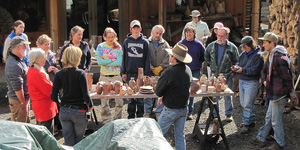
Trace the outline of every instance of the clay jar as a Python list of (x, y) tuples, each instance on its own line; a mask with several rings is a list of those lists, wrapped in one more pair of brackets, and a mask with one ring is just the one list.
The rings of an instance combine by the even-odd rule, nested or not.
[(103, 95), (107, 95), (108, 94), (110, 90), (109, 91), (109, 87), (108, 83), (104, 82), (106, 83), (103, 83), (102, 87), (103, 85)]
[(224, 73), (220, 73), (219, 77), (217, 78), (220, 80), (221, 84), (226, 84), (226, 79), (224, 75), (222, 74)]
[(102, 84), (99, 82), (98, 82), (96, 86), (96, 93), (100, 95), (102, 94), (103, 88)]
[(121, 86), (121, 82), (119, 81), (115, 81), (114, 84), (115, 94), (119, 94)]
[(196, 94), (196, 92), (200, 89), (200, 85), (196, 82), (192, 82), (191, 85), (191, 94)]
[(135, 77), (131, 77), (130, 81), (129, 82), (129, 86), (131, 89), (135, 89), (134, 88), (136, 84), (134, 78)]
[(144, 76), (143, 72), (143, 68), (138, 68), (138, 73), (137, 86), (139, 90), (140, 86), (143, 86), (143, 76)]
[(218, 80), (217, 79), (216, 86), (216, 92), (221, 92), (222, 91), (222, 87), (220, 86), (222, 86), (220, 81)]
[(88, 88), (90, 92), (92, 89), (93, 75), (93, 73), (87, 73), (86, 75), (88, 84)]
[(144, 76), (143, 80), (144, 84), (142, 85), (146, 86), (150, 86), (151, 85), (151, 81), (149, 76)]
[(109, 91), (112, 91), (113, 89), (113, 85), (111, 81), (108, 81), (108, 87)]

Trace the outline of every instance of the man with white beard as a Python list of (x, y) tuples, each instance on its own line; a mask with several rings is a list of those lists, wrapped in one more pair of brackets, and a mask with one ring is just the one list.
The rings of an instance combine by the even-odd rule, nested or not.
[(22, 58), (26, 58), (26, 44), (30, 44), (31, 43), (24, 40), (21, 36), (17, 36), (12, 39), (12, 40), (8, 49), (5, 70), (5, 76), (8, 88), (8, 92), (7, 93), (9, 102), (9, 106), (11, 111), (11, 120), (14, 121), (30, 123), (29, 114), (29, 97), (27, 83), (27, 71), (28, 69)]
[[(221, 72), (226, 78), (227, 84), (230, 89), (232, 89), (232, 78), (234, 74), (232, 72), (231, 67), (237, 64), (239, 59), (239, 53), (237, 48), (232, 42), (228, 41), (228, 37), (230, 32), (230, 29), (226, 27), (223, 27), (218, 29), (217, 36), (217, 40), (209, 44), (206, 49), (204, 56), (207, 64), (211, 69), (211, 73), (218, 77)], [(232, 100), (232, 96), (224, 96), (225, 104), (225, 109), (226, 121), (231, 122), (233, 118), (232, 119), (233, 109)], [(219, 101), (220, 97), (217, 97), (217, 105), (219, 109)], [(214, 115), (216, 118), (216, 113), (214, 110)]]

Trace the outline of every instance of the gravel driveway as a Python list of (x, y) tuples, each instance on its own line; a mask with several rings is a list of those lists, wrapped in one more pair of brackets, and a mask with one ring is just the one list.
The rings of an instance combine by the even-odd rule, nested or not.
[[(234, 101), (234, 120), (228, 124), (225, 120), (223, 99), (220, 102), (220, 114), (229, 146), (231, 150), (251, 150), (258, 149), (258, 147), (253, 146), (249, 141), (257, 135), (258, 130), (264, 123), (264, 119), (266, 111), (266, 106), (261, 106), (255, 105), (256, 121), (256, 126), (250, 130), (250, 134), (240, 134), (240, 126), (242, 122), (242, 109), (239, 103), (239, 98), (235, 96)], [(293, 114), (289, 113), (290, 114), (284, 114), (283, 118), (285, 130), (285, 137), (286, 143), (285, 150), (293, 150), (300, 149), (300, 142), (299, 144), (300, 136), (300, 121)], [(195, 107), (193, 116), (193, 120), (186, 121), (185, 130), (186, 140), (187, 146), (187, 150), (196, 150), (200, 148), (200, 145), (198, 140), (192, 138), (192, 134), (195, 122), (197, 116), (197, 112), (199, 109), (199, 105), (202, 98), (195, 98)], [(0, 119), (10, 120), (10, 112), (9, 108), (7, 104), (0, 104)], [(95, 127), (98, 128), (102, 126), (101, 122), (100, 111), (100, 100), (94, 100), (96, 114), (100, 125)], [(225, 149), (222, 138), (220, 137), (217, 143), (212, 145), (207, 149), (211, 149), (218, 150)], [(173, 130), (169, 130), (171, 131), (166, 135), (166, 138), (171, 144), (174, 148), (175, 143), (174, 138), (174, 134)], [(206, 105), (204, 111), (201, 115), (200, 122), (203, 122), (207, 119), (209, 112)], [(63, 138), (60, 131), (55, 137), (56, 137), (60, 144), (63, 144)], [(127, 104), (123, 108), (123, 118), (127, 118)], [(32, 110), (30, 111), (31, 117), (31, 123), (36, 123)], [(115, 106), (114, 105), (114, 101), (110, 100), (111, 107)], [(267, 141), (267, 145), (271, 145), (274, 141)], [(89, 129), (93, 127), (90, 122)]]

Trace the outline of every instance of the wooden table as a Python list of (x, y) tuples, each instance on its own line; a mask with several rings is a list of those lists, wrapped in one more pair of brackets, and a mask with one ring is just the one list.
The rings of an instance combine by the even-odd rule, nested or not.
[[(91, 92), (90, 95), (91, 99), (107, 99), (124, 98), (157, 98), (159, 97), (155, 94), (141, 94), (139, 93), (131, 95), (126, 94), (126, 95), (115, 94), (101, 95), (100, 95), (95, 92)], [(218, 93), (206, 93), (192, 94), (189, 96), (194, 97), (208, 97), (225, 96), (233, 96), (234, 94), (234, 92), (230, 91), (230, 93), (226, 93), (222, 92)]]

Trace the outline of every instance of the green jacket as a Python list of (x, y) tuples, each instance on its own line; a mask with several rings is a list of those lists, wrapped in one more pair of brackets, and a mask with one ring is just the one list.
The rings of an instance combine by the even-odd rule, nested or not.
[(205, 60), (207, 64), (207, 66), (210, 66), (211, 72), (214, 73), (218, 78), (219, 73), (223, 73), (227, 80), (232, 72), (231, 68), (233, 65), (237, 65), (239, 58), (239, 53), (237, 47), (231, 42), (227, 40), (225, 50), (221, 59), (221, 61), (219, 67), (217, 64), (217, 58), (216, 54), (217, 54), (218, 43), (215, 41), (209, 44), (206, 49), (205, 54)]

